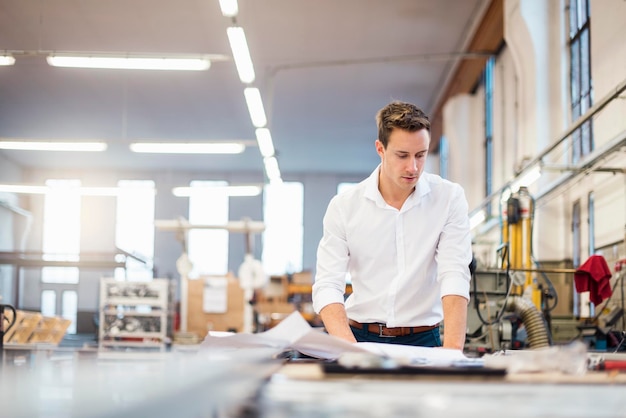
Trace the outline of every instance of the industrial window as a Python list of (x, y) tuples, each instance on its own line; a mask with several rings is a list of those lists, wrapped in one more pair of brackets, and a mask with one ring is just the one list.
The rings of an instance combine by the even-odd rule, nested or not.
[[(588, 0), (569, 0), (569, 38), (570, 60), (570, 84), (572, 121), (576, 121), (580, 116), (587, 112), (592, 105), (593, 99), (593, 93), (591, 71), (590, 46), (590, 9)], [(590, 153), (593, 149), (593, 134), (591, 120), (588, 120), (572, 134), (571, 142), (572, 146), (571, 161), (576, 164), (584, 156)]]
[(267, 274), (274, 275), (279, 275), (301, 271), (303, 262), (303, 184), (298, 182), (284, 182), (279, 184), (269, 184), (264, 187), (264, 220), (266, 228), (263, 234), (263, 242), (262, 263)]
[(75, 334), (76, 330), (78, 299), (77, 291), (73, 290), (66, 290), (62, 292), (62, 305), (61, 316), (65, 319), (69, 319), (71, 322), (66, 332), (69, 334)]
[(588, 236), (589, 245), (588, 250), (590, 256), (596, 252), (595, 243), (595, 212), (594, 195), (593, 191), (588, 194), (588, 232), (589, 238)]
[(41, 292), (41, 314), (44, 316), (56, 316), (56, 291), (48, 289)]
[[(487, 60), (485, 67), (483, 76), (485, 95), (484, 111), (485, 115), (485, 195), (490, 196), (493, 190), (492, 182), (493, 172), (493, 102), (494, 80), (493, 76), (495, 64), (495, 57), (492, 57)], [(492, 206), (490, 202), (485, 209), (488, 217), (492, 215)]]
[(439, 143), (439, 174), (443, 179), (448, 179), (449, 175), (449, 146), (448, 141), (446, 136), (441, 136)]
[(338, 184), (337, 189), (337, 194), (338, 194), (353, 187), (359, 183), (351, 182), (342, 182)]
[[(81, 184), (80, 180), (64, 179), (51, 179), (46, 181), (46, 185), (50, 188), (49, 192), (45, 195), (43, 221), (43, 236), (42, 241), (43, 259), (47, 261), (72, 261), (76, 262), (79, 260), (80, 242), (81, 198), (79, 188)], [(43, 283), (65, 283), (76, 284), (79, 280), (79, 269), (75, 267), (43, 267), (41, 279)]]
[(118, 268), (115, 272), (115, 277), (121, 280), (126, 279), (140, 281), (147, 281), (153, 279), (152, 260), (154, 253), (154, 225), (155, 203), (155, 181), (143, 180), (120, 180), (118, 184), (118, 190), (116, 214), (116, 234), (115, 241), (117, 247), (148, 262), (144, 263), (136, 259), (129, 257), (126, 262), (126, 269)]
[[(581, 263), (581, 207), (580, 200), (576, 200), (573, 204), (572, 211), (572, 223), (571, 227), (572, 233), (572, 261), (575, 268), (579, 267)], [(581, 302), (580, 297), (578, 292), (573, 292), (573, 314), (577, 317), (582, 316)]]
[[(202, 275), (225, 275), (228, 271), (228, 260), (229, 232), (224, 229), (194, 229), (189, 231), (188, 238), (188, 255), (193, 267), (189, 277), (195, 277)], [(226, 224), (229, 219), (229, 197), (225, 191), (216, 190), (202, 193), (191, 193), (189, 200), (189, 221), (193, 224), (220, 225)], [(218, 186), (228, 186), (226, 181), (190, 181), (190, 187), (206, 188)]]

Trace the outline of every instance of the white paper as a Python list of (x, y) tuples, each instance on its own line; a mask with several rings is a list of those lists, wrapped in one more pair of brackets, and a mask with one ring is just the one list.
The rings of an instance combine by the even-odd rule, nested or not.
[(313, 328), (308, 323), (299, 312), (295, 311), (270, 330), (256, 334), (239, 333), (228, 336), (214, 336), (209, 333), (200, 347), (205, 349), (218, 348), (222, 349), (226, 348), (271, 347), (286, 350), (292, 349), (309, 356), (321, 359), (336, 360), (344, 354), (349, 353), (372, 353), (381, 357), (393, 359), (400, 365), (431, 366), (441, 366), (464, 365), (469, 360), (461, 350), (455, 350), (384, 343), (351, 343)]
[(395, 360), (399, 365), (430, 366), (447, 366), (467, 361), (468, 359), (461, 350), (446, 349), (439, 347), (435, 348), (383, 343), (361, 342), (356, 345), (374, 354)]
[(203, 290), (203, 311), (206, 313), (227, 313), (228, 290), (228, 281), (227, 277), (212, 277), (205, 279)]

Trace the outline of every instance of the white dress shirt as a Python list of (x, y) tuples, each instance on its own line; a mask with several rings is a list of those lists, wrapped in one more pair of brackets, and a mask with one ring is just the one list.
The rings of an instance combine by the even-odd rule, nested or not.
[(335, 196), (330, 202), (323, 220), (323, 236), (318, 247), (315, 282), (313, 286), (313, 303), (316, 313), (330, 303), (344, 303), (346, 273), (350, 273), (353, 291), (345, 302), (345, 307), (349, 318), (362, 323), (376, 322), (385, 324), (389, 327), (435, 325), (443, 320), (442, 297), (446, 295), (461, 295), (469, 300), (469, 267), (472, 257), (467, 201), (462, 186), (425, 172), (421, 175), (414, 191), (399, 210), (387, 204), (378, 190), (379, 166), (369, 177), (354, 187)]

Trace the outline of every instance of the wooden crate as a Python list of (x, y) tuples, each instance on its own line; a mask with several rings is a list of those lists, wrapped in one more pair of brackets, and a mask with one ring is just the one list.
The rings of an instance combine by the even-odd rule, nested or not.
[(40, 313), (23, 311), (17, 310), (17, 320), (6, 336), (5, 334), (5, 342), (11, 344), (24, 344), (28, 343), (33, 332), (38, 328), (43, 316)]
[(29, 343), (46, 343), (58, 345), (61, 341), (71, 323), (70, 320), (58, 317), (42, 317), (39, 327), (34, 330), (29, 340)]
[[(4, 335), (4, 343), (9, 344), (30, 344), (45, 343), (59, 345), (72, 321), (58, 317), (44, 317), (41, 313), (18, 310), (16, 312), (16, 321), (9, 331)], [(13, 319), (12, 312), (5, 312), (6, 316), (9, 320)]]

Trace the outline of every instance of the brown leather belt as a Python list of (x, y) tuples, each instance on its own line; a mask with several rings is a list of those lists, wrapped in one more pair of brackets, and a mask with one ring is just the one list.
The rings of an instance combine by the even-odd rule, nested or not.
[(381, 337), (396, 337), (409, 335), (432, 330), (440, 326), (438, 324), (427, 326), (405, 327), (394, 327), (390, 328), (385, 326), (384, 324), (376, 323), (360, 323), (351, 319), (349, 319), (350, 326), (368, 331), (368, 332), (376, 334)]

